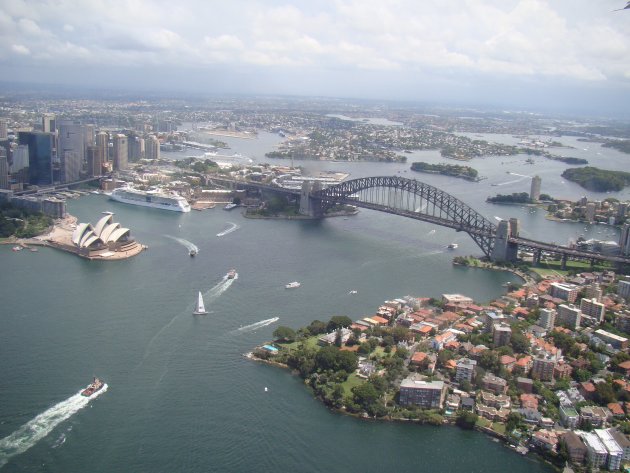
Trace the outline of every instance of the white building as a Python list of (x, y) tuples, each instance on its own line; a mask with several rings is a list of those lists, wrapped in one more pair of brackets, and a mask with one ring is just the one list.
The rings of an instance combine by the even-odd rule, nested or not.
[(555, 325), (556, 315), (556, 311), (553, 309), (542, 308), (539, 310), (540, 314), (538, 322), (538, 325), (548, 330), (549, 331), (553, 329)]
[(584, 315), (595, 318), (599, 323), (604, 322), (605, 310), (605, 305), (599, 302), (594, 298), (591, 299), (583, 298), (580, 304), (580, 310)]
[(608, 458), (608, 451), (597, 435), (592, 432), (580, 432), (580, 436), (584, 442), (587, 448), (587, 456), (592, 467), (595, 469), (606, 465)]
[(567, 305), (561, 304), (558, 308), (556, 320), (557, 324), (562, 324), (568, 326), (572, 331), (580, 327), (581, 317), (581, 310), (572, 304)]
[(605, 447), (608, 453), (607, 464), (608, 469), (612, 471), (619, 470), (623, 459), (623, 449), (619, 446), (609, 430), (599, 429), (595, 429), (595, 433)]

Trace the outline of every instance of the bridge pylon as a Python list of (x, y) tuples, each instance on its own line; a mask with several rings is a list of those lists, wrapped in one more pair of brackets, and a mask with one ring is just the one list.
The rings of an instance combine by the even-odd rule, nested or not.
[(512, 262), (517, 260), (518, 254), (518, 244), (508, 241), (512, 237), (518, 237), (519, 229), (519, 221), (515, 218), (511, 218), (509, 221), (505, 220), (501, 220), (498, 225), (494, 240), (494, 244), (491, 259), (497, 262)]
[(312, 198), (312, 194), (321, 190), (321, 184), (317, 181), (314, 182), (306, 180), (302, 183), (300, 195), (300, 203), (299, 212), (301, 215), (305, 215), (313, 217), (321, 217), (319, 209), (319, 201)]

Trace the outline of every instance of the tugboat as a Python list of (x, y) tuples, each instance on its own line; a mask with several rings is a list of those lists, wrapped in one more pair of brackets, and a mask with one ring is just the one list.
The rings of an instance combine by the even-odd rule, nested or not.
[(81, 390), (81, 395), (85, 397), (89, 397), (100, 390), (104, 387), (104, 382), (99, 379), (100, 378), (94, 377), (93, 382), (86, 387), (82, 392)]
[(236, 277), (236, 273), (237, 274), (235, 269), (230, 269), (227, 274), (227, 278), (230, 279), (234, 279)]

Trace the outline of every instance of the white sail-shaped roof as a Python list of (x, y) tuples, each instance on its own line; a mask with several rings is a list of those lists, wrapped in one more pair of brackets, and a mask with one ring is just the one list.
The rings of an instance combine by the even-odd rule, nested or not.
[(79, 245), (79, 243), (84, 233), (87, 229), (91, 227), (92, 226), (88, 223), (79, 223), (74, 231), (72, 235), (72, 241), (75, 245)]
[(94, 235), (93, 235), (83, 243), (82, 247), (88, 248), (94, 243), (100, 241), (100, 239), (98, 236)]
[(80, 241), (79, 246), (82, 247), (86, 246), (85, 243), (87, 240), (94, 236), (96, 236), (92, 230), (91, 229), (86, 231), (85, 231)]
[(104, 228), (99, 236), (104, 242), (108, 241), (110, 236), (116, 229), (120, 228), (120, 224), (118, 223), (110, 223)]
[(124, 236), (130, 234), (130, 230), (126, 228), (121, 227), (112, 232), (106, 242), (116, 242), (122, 238)]
[(99, 237), (101, 233), (106, 226), (108, 224), (112, 223), (113, 218), (112, 214), (109, 214), (104, 216), (99, 220), (94, 228), (94, 233)]

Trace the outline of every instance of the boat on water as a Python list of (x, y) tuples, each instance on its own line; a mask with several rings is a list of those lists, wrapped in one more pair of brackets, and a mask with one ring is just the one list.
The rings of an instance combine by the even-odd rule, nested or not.
[(191, 212), (191, 206), (185, 198), (175, 193), (166, 193), (158, 190), (146, 191), (136, 189), (129, 187), (115, 189), (111, 194), (109, 198), (115, 201), (129, 204), (180, 212)]
[(359, 292), (356, 290), (351, 290), (347, 293), (350, 295), (356, 294)]
[(197, 250), (193, 249), (192, 248), (189, 252), (190, 257), (195, 257), (197, 254), (198, 253)]
[(12, 251), (17, 252), (22, 250), (23, 248), (20, 246), (14, 246), (13, 248), (12, 246)]
[(238, 207), (238, 205), (234, 203), (229, 203), (225, 205), (224, 210), (231, 210), (237, 207)]
[(447, 246), (448, 249), (453, 250), (458, 248), (458, 244), (456, 243), (452, 243)]
[(204, 315), (208, 313), (206, 312), (205, 307), (202, 294), (200, 291), (198, 294), (198, 300), (194, 311), (193, 312), (194, 315)]
[(295, 282), (291, 282), (285, 285), (285, 288), (288, 289), (297, 288), (301, 286), (301, 283), (294, 281)]
[(91, 396), (103, 388), (105, 384), (103, 381), (96, 377), (94, 377), (93, 382), (86, 387), (82, 392), (81, 390), (81, 395), (85, 397), (89, 397)]
[(236, 277), (237, 273), (235, 269), (230, 269), (227, 274), (227, 279), (234, 279)]

